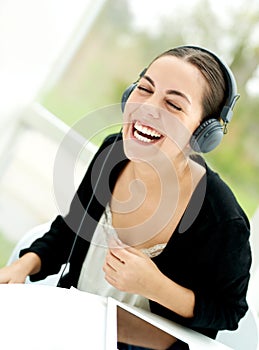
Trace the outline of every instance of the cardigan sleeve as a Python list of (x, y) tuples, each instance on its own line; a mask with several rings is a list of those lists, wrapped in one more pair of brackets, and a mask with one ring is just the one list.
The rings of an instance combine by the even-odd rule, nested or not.
[[(193, 234), (176, 234), (170, 247), (165, 254), (160, 254), (155, 260), (159, 267), (166, 275), (177, 283), (193, 291), (195, 295), (194, 317), (190, 318), (185, 318), (162, 306), (155, 302), (150, 301), (151, 311), (161, 316), (183, 325), (215, 339), (218, 330), (234, 330), (238, 327), (238, 323), (245, 314), (248, 309), (248, 305), (246, 300), (246, 296), (250, 274), (251, 258), (251, 253), (249, 241), (249, 224), (244, 218), (240, 217), (220, 224), (220, 225), (206, 226), (200, 236)], [(203, 222), (207, 218), (203, 217)]]
[[(207, 246), (207, 266), (203, 267), (206, 272), (203, 277), (207, 276), (207, 279), (201, 288), (197, 287), (194, 291), (195, 295), (195, 302), (194, 317), (188, 321), (189, 325), (193, 328), (202, 328), (220, 330), (224, 329), (233, 330), (237, 329), (239, 320), (244, 316), (248, 308), (246, 297), (250, 274), (251, 260), (251, 251), (249, 241), (249, 228), (246, 221), (242, 218), (223, 223), (218, 229), (220, 232), (212, 242), (213, 246)], [(201, 270), (203, 265), (200, 265)]]
[(32, 252), (36, 253), (40, 257), (41, 263), (41, 269), (39, 273), (30, 276), (30, 281), (36, 281), (44, 279), (48, 276), (59, 272), (62, 265), (67, 259), (69, 254), (69, 250), (73, 243), (74, 235), (73, 231), (67, 226), (62, 216), (57, 216), (53, 222), (51, 226), (49, 231), (44, 234), (41, 238), (39, 238), (32, 243), (30, 247), (21, 250), (19, 255), (20, 257), (27, 253)]

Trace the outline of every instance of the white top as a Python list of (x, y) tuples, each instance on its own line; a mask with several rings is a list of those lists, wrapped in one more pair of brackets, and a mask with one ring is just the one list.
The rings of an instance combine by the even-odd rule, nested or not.
[[(110, 296), (117, 300), (149, 311), (149, 300), (140, 295), (123, 292), (118, 290), (109, 284), (105, 279), (105, 275), (102, 269), (105, 261), (106, 253), (107, 255), (108, 243), (107, 243), (111, 237), (119, 238), (116, 231), (112, 225), (112, 217), (109, 205), (107, 205), (106, 209), (99, 222), (94, 233), (91, 243), (82, 267), (77, 287), (80, 290), (106, 297)], [(141, 250), (150, 257), (154, 257), (158, 255), (162, 252), (166, 245), (166, 243), (156, 245), (147, 249)]]

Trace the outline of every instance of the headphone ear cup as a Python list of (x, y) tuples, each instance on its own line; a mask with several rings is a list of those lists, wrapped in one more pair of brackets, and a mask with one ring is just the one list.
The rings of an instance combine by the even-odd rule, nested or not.
[(199, 152), (206, 153), (211, 151), (219, 145), (222, 139), (224, 133), (223, 132), (223, 128), (221, 124), (217, 119), (213, 118), (205, 121), (196, 129), (192, 136), (190, 140), (190, 145), (194, 151)]
[(134, 83), (130, 85), (124, 92), (121, 99), (121, 108), (122, 112), (124, 112), (125, 106), (126, 103), (129, 97), (132, 92), (136, 87), (137, 85), (137, 83)]

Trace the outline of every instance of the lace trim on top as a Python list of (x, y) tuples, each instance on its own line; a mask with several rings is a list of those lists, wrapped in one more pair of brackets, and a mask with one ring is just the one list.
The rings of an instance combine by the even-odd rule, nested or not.
[[(110, 206), (108, 203), (105, 210), (105, 216), (104, 229), (105, 229), (107, 233), (111, 233), (116, 236), (117, 239), (118, 237), (116, 230), (113, 228), (112, 223), (112, 216)], [(163, 251), (167, 244), (168, 243), (160, 243), (162, 244), (157, 244), (151, 247), (141, 249), (142, 252), (148, 256), (148, 257), (153, 258), (159, 255)]]

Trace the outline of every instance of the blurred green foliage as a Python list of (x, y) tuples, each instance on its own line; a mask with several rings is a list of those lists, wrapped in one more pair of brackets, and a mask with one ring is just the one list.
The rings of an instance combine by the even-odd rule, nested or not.
[[(237, 104), (232, 122), (229, 126), (229, 131), (219, 148), (205, 156), (210, 165), (226, 180), (250, 217), (259, 205), (259, 158), (258, 153), (259, 143), (258, 139), (259, 131), (259, 97), (250, 96), (247, 91), (247, 82), (254, 76), (259, 60), (259, 43), (254, 40), (256, 28), (259, 18), (259, 11), (255, 12), (252, 6), (253, 2), (248, 3), (244, 0), (241, 6), (226, 5), (226, 13), (214, 11), (210, 0), (200, 0), (192, 11), (179, 3), (179, 10), (170, 12), (161, 18), (159, 28), (155, 31), (136, 28), (134, 24), (134, 19), (127, 1), (115, 0), (107, 0), (101, 13), (64, 75), (54, 86), (46, 86), (45, 90), (40, 93), (39, 99), (48, 109), (71, 126), (87, 115), (90, 123), (96, 123), (95, 112), (104, 107), (120, 103), (121, 95), (125, 88), (136, 79), (144, 67), (159, 53), (173, 46), (188, 44), (200, 45), (215, 51), (229, 63), (236, 77), (241, 97)], [(94, 141), (99, 144), (102, 138), (111, 130), (105, 129)], [(112, 121), (121, 124), (122, 117), (119, 112)], [(103, 125), (109, 124), (109, 115), (103, 118)]]

